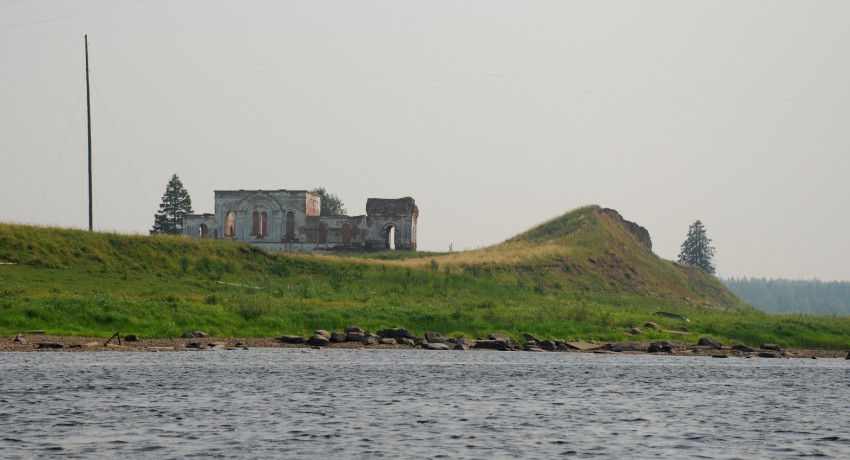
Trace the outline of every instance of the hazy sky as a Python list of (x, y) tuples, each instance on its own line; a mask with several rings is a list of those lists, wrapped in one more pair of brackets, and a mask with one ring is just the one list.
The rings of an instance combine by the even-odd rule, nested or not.
[(212, 212), (214, 189), (307, 189), (322, 186), (339, 195), (352, 215), (364, 214), (367, 197), (414, 197), (420, 209), (419, 248), (425, 250), (469, 249), (498, 243), (545, 220), (589, 203), (611, 207), (650, 230), (656, 254), (674, 260), (690, 224), (701, 218), (716, 249), (719, 275), (850, 280), (850, 214), (848, 210), (850, 159), (850, 1), (498, 1), (224, 1), (126, 0), (30, 1), (0, 0), (0, 221), (83, 228), (87, 226), (84, 37), (88, 33), (91, 70), (96, 229), (147, 234), (170, 175), (177, 173), (190, 193), (195, 212)]

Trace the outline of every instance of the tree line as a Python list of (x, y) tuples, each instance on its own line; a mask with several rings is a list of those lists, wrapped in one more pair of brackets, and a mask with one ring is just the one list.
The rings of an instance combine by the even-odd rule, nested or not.
[(772, 279), (750, 277), (732, 278), (720, 280), (734, 293), (754, 307), (769, 313), (783, 313), (796, 312), (810, 314), (829, 314), (850, 315), (850, 282), (844, 281), (823, 282), (819, 280), (806, 280)]

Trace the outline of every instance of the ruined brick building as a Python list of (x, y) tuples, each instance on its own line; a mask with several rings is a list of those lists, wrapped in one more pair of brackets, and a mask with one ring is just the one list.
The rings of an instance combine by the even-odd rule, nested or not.
[(295, 252), (315, 252), (366, 249), (389, 249), (416, 250), (416, 232), (418, 209), (413, 198), (388, 199), (368, 198), (365, 216), (320, 216), (321, 197), (309, 191), (269, 190), (239, 191), (215, 191), (215, 212), (211, 214), (199, 214), (187, 215), (184, 219), (184, 234), (193, 238), (231, 239), (246, 242), (270, 251)]

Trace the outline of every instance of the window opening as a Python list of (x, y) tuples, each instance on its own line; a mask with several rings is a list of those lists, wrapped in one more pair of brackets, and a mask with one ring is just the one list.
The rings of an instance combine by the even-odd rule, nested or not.
[(253, 236), (257, 236), (261, 235), (260, 230), (260, 215), (258, 211), (253, 211), (252, 216), (252, 229), (250, 235)]
[(320, 222), (318, 228), (318, 243), (321, 244), (327, 243), (327, 241), (328, 227), (326, 223), (322, 222)]
[(295, 216), (294, 212), (290, 211), (286, 213), (286, 238), (288, 242), (294, 240), (295, 224)]
[(347, 245), (351, 244), (351, 227), (348, 223), (344, 223), (342, 227), (342, 244)]

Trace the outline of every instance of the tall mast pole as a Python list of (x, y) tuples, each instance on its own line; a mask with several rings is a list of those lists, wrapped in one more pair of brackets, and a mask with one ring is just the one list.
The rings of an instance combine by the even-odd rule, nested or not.
[(92, 150), (91, 127), (90, 89), (89, 82), (88, 42), (87, 41), (87, 35), (85, 35), (85, 52), (86, 74), (87, 106), (88, 147), (88, 177), (89, 219), (88, 224), (90, 233), (93, 229), (93, 209), (92, 202), (93, 198), (92, 187)]

